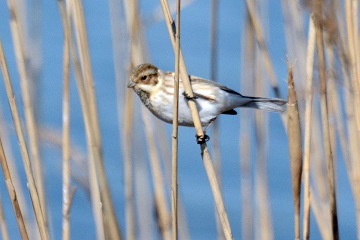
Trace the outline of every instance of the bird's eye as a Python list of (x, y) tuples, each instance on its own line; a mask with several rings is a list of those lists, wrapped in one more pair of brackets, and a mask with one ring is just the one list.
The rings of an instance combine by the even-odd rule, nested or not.
[(145, 76), (143, 76), (142, 75), (141, 80), (146, 80), (147, 78), (146, 74)]

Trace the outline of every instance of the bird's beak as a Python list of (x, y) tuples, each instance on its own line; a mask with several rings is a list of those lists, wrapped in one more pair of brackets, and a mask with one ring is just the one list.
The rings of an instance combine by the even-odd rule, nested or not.
[(132, 88), (137, 84), (131, 80), (130, 80), (127, 86), (128, 88)]

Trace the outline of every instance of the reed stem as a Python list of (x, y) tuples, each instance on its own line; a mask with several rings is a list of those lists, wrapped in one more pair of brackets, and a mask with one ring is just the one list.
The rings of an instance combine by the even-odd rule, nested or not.
[[(232, 239), (232, 235), (228, 218), (223, 201), (221, 194), (220, 187), (217, 180), (215, 171), (208, 151), (207, 145), (204, 141), (201, 145), (201, 153), (206, 171), (209, 179), (210, 184), (213, 194), (224, 233), (226, 239)], [(193, 99), (188, 102), (191, 113), (196, 131), (198, 139), (203, 139), (205, 138), (196, 104), (194, 100), (194, 96), (185, 64), (181, 50), (179, 55), (180, 59), (180, 73), (183, 85), (184, 85), (185, 93), (189, 99)], [(175, 37), (174, 22), (171, 16), (168, 4), (166, 0), (160, 0), (167, 27), (174, 50), (175, 50)]]
[[(339, 239), (336, 198), (335, 184), (334, 173), (334, 162), (332, 150), (330, 142), (329, 124), (328, 113), (327, 93), (326, 72), (326, 68), (324, 50), (323, 27), (322, 23), (322, 19), (319, 19), (321, 15), (319, 16), (315, 16), (314, 19), (316, 34), (316, 40), (318, 59), (318, 70), (320, 85), (320, 96), (321, 112), (322, 124), (324, 147), (326, 164), (328, 185), (330, 206), (330, 214), (332, 230), (332, 236), (335, 240)], [(320, 13), (322, 14), (322, 1), (318, 0), (316, 3)]]
[(180, 16), (181, 0), (176, 0), (176, 23), (175, 46), (175, 67), (174, 90), (174, 94), (173, 99), (174, 97), (173, 112), (173, 121), (172, 144), (172, 182), (171, 186), (172, 194), (172, 240), (178, 240), (178, 121), (179, 99), (179, 72), (180, 50)]
[(8, 98), (15, 128), (19, 143), (25, 172), (27, 178), (30, 195), (32, 202), (34, 211), (40, 234), (41, 238), (44, 240), (49, 238), (47, 227), (44, 218), (37, 189), (35, 183), (34, 177), (32, 171), (31, 164), (28, 152), (24, 135), (21, 125), (18, 108), (15, 100), (15, 96), (10, 79), (1, 41), (0, 42), (0, 60), (1, 68)]

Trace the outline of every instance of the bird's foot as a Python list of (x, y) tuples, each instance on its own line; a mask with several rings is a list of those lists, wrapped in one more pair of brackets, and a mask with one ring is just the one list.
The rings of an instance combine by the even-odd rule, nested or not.
[(207, 135), (205, 134), (201, 136), (197, 135), (195, 135), (198, 144), (202, 144), (208, 142), (210, 139), (211, 138)]
[(188, 100), (194, 100), (198, 98), (195, 96), (191, 97), (190, 95), (189, 97), (189, 94), (185, 92), (183, 92), (182, 95)]

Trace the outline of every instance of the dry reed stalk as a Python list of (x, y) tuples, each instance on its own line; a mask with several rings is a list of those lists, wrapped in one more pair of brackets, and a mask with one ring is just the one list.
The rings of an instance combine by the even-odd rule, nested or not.
[(70, 84), (69, 77), (70, 63), (69, 48), (68, 37), (65, 37), (63, 52), (63, 110), (62, 114), (63, 128), (62, 140), (63, 174), (62, 176), (63, 180), (62, 187), (63, 195), (62, 212), (63, 216), (62, 229), (62, 240), (70, 240), (70, 209), (72, 201), (72, 195), (70, 185), (71, 178), (70, 157)]
[[(158, 238), (161, 239), (161, 237), (157, 223), (155, 218), (158, 217), (154, 214), (157, 214), (155, 206), (154, 197), (151, 180), (150, 181), (149, 163), (145, 161), (147, 154), (147, 150), (142, 148), (142, 151), (135, 151), (133, 159), (137, 160), (134, 164), (134, 183), (134, 197), (136, 209), (136, 222), (137, 226), (136, 239), (145, 239), (149, 238), (149, 233)], [(134, 138), (134, 142), (137, 142), (143, 144), (145, 139)], [(136, 107), (140, 108), (141, 103)]]
[[(172, 17), (169, 9), (168, 2), (165, 0), (160, 0), (165, 20), (173, 47), (175, 51), (175, 30), (174, 21)], [(181, 78), (183, 82), (185, 93), (189, 99), (194, 99), (194, 95), (192, 89), (184, 61), (181, 49), (180, 50), (180, 72)], [(188, 103), (191, 113), (193, 117), (194, 126), (195, 126), (196, 133), (199, 139), (203, 140), (205, 136), (204, 135), (201, 124), (199, 115), (195, 101), (191, 100)]]
[[(259, 224), (258, 226), (260, 239), (267, 239), (269, 240), (274, 239), (273, 228), (271, 218), (271, 210), (270, 205), (269, 192), (267, 184), (267, 167), (268, 145), (267, 141), (268, 137), (268, 121), (266, 117), (264, 112), (258, 111), (255, 114), (255, 135), (257, 150), (256, 158), (255, 177), (256, 181), (255, 190), (258, 196), (256, 206), (258, 210)], [(256, 71), (254, 77), (255, 91), (255, 95), (260, 96), (264, 94), (264, 83), (261, 81), (263, 77), (262, 75), (262, 71)], [(258, 53), (255, 51), (255, 60), (254, 69), (261, 69), (261, 60)]]
[(167, 203), (164, 188), (164, 183), (159, 160), (158, 154), (156, 149), (154, 135), (149, 114), (146, 108), (142, 105), (142, 110), (143, 122), (145, 126), (145, 133), (149, 152), (150, 162), (154, 186), (155, 203), (156, 205), (158, 221), (159, 227), (161, 231), (162, 237), (164, 239), (171, 239), (170, 222), (170, 216), (169, 212), (167, 208)]
[(20, 20), (20, 13), (14, 0), (8, 0), (8, 6), (11, 13), (10, 24), (14, 44), (14, 48), (20, 79), (20, 84), (22, 95), (22, 99), (24, 108), (26, 128), (25, 130), (28, 136), (28, 142), (30, 155), (30, 159), (32, 163), (32, 167), (34, 174), (35, 183), (37, 188), (44, 221), (46, 226), (48, 225), (47, 220), (46, 193), (44, 185), (43, 173), (38, 140), (38, 128), (35, 115), (35, 103), (31, 97), (30, 90), (32, 86), (29, 80), (29, 71), (27, 51), (25, 47), (25, 32)]
[(321, 236), (321, 239), (332, 239), (331, 228), (328, 223), (330, 221), (328, 211), (328, 206), (325, 204), (320, 200), (318, 198), (315, 193), (316, 191), (312, 188), (314, 187), (310, 187), (311, 196), (310, 203), (312, 211), (315, 217), (316, 221), (318, 225)]
[[(352, 158), (351, 160), (353, 154), (359, 153), (359, 147), (351, 150), (351, 143), (350, 139), (346, 135), (345, 124), (347, 124), (347, 129), (350, 129), (352, 124), (351, 123), (354, 118), (349, 115), (353, 114), (354, 110), (350, 111), (347, 110), (355, 106), (349, 102), (350, 88), (350, 76), (349, 69), (348, 54), (344, 39), (345, 39), (344, 24), (340, 11), (340, 7), (336, 6), (335, 10), (337, 11), (336, 16), (336, 20), (337, 28), (339, 36), (336, 42), (336, 45), (340, 59), (341, 68), (344, 85), (344, 99), (345, 103), (343, 108), (347, 116), (346, 121), (342, 117), (341, 106), (339, 100), (339, 94), (335, 91), (336, 96), (336, 100), (331, 99), (335, 113), (338, 133), (340, 137), (340, 142), (344, 158), (348, 173), (353, 177), (352, 170)], [(353, 136), (356, 134), (351, 134), (348, 136)], [(331, 49), (331, 51), (335, 51), (335, 49)], [(350, 132), (354, 132), (352, 129)], [(350, 183), (353, 183), (352, 179)], [(358, 228), (360, 230), (360, 224)], [(335, 65), (333, 68), (335, 69)], [(358, 159), (357, 157), (354, 159)], [(354, 138), (357, 139), (357, 137)]]
[(281, 94), (278, 86), (277, 79), (276, 75), (273, 69), (272, 63), (267, 46), (265, 42), (264, 35), (261, 23), (255, 9), (254, 4), (251, 0), (246, 0), (246, 6), (250, 16), (257, 42), (264, 59), (265, 68), (269, 76), (270, 82), (271, 84), (276, 97), (281, 99)]
[(347, 0), (345, 2), (346, 24), (349, 53), (350, 66), (350, 70), (352, 82), (353, 92), (353, 99), (356, 104), (355, 107), (355, 114), (358, 134), (359, 136), (360, 130), (360, 55), (359, 51), (358, 18), (358, 5), (357, 1), (353, 1)]
[(241, 186), (241, 207), (242, 211), (241, 220), (241, 229), (242, 235), (241, 239), (254, 239), (253, 229), (254, 229), (253, 223), (254, 219), (253, 214), (252, 190), (251, 169), (251, 162), (250, 153), (251, 147), (250, 145), (251, 139), (249, 131), (245, 131), (246, 126), (250, 127), (250, 122), (245, 122), (245, 118), (250, 116), (249, 114), (242, 113), (243, 117), (241, 120), (241, 125), (244, 126), (241, 132), (240, 145), (239, 150), (240, 148), (240, 164)]
[[(268, 48), (267, 47), (264, 36), (263, 30), (260, 19), (257, 13), (253, 2), (249, 0), (246, 0), (246, 4), (247, 10), (249, 13), (254, 30), (255, 37), (261, 53), (265, 67), (265, 69), (268, 74), (268, 75), (272, 89), (274, 93), (276, 98), (282, 98), (282, 96), (279, 87), (277, 77), (274, 71), (274, 67), (273, 67)], [(281, 117), (282, 121), (285, 131), (287, 131), (287, 119), (285, 113), (281, 113)]]
[[(139, 4), (137, 0), (133, 1), (129, 0), (124, 3), (126, 21), (129, 34), (130, 56), (130, 63), (129, 70), (136, 64), (141, 62), (144, 57), (142, 50), (143, 49), (140, 42), (140, 26), (139, 11), (138, 6)], [(125, 127), (127, 127), (129, 131), (129, 136), (132, 136), (136, 140), (132, 130), (133, 124), (133, 109), (135, 109), (134, 104), (134, 96), (130, 93), (130, 89), (126, 88), (127, 89), (125, 93), (126, 97), (125, 106), (125, 112), (128, 116), (125, 117)], [(149, 227), (144, 225), (150, 225), (150, 219), (138, 215), (139, 235), (140, 239), (142, 236), (142, 232), (147, 232)], [(125, 161), (129, 161), (129, 163), (126, 163), (126, 167), (131, 171), (132, 163), (133, 159), (131, 159), (131, 142), (127, 143), (129, 150), (128, 156), (129, 160), (125, 159)], [(131, 190), (132, 184), (131, 173), (124, 176), (129, 179), (127, 179), (127, 193), (128, 195), (132, 194)], [(137, 165), (134, 172), (135, 178), (135, 184), (141, 184), (140, 180), (138, 176), (142, 173)], [(142, 202), (142, 198), (138, 198), (134, 198), (139, 200), (137, 206), (142, 205), (136, 210), (140, 211), (144, 211), (148, 207)], [(130, 208), (128, 215), (128, 221), (134, 221), (133, 226), (129, 226), (134, 228), (134, 237), (136, 236), (135, 229), (135, 221), (129, 218), (132, 213)], [(129, 201), (133, 200), (129, 198), (127, 205), (134, 204)], [(133, 237), (128, 235), (127, 237), (130, 239)], [(136, 159), (136, 152), (134, 152), (134, 156)]]
[(4, 121), (1, 111), (0, 112), (0, 126), (1, 138), (4, 150), (6, 153), (7, 162), (9, 167), (10, 173), (12, 177), (14, 187), (16, 190), (17, 195), (17, 199), (19, 202), (20, 208), (22, 212), (25, 224), (28, 228), (28, 235), (35, 236), (35, 232), (38, 233), (35, 225), (36, 223), (28, 215), (28, 207), (26, 203), (26, 199), (25, 197), (24, 190), (20, 181), (21, 181), (18, 170), (16, 166), (16, 162), (11, 148), (10, 138), (8, 130), (9, 125)]
[[(145, 126), (145, 134), (150, 155), (150, 164), (154, 187), (155, 202), (157, 217), (157, 223), (160, 230), (163, 239), (171, 239), (171, 223), (169, 211), (167, 207), (167, 201), (164, 188), (163, 174), (161, 169), (160, 160), (158, 156), (158, 151), (156, 147), (156, 142), (155, 137), (151, 123), (150, 113), (146, 110), (144, 106), (141, 106), (142, 110), (141, 112), (142, 114), (143, 122)], [(140, 63), (144, 62), (145, 56), (145, 50), (143, 41), (139, 16), (138, 11), (137, 1), (129, 3), (131, 7), (131, 13), (127, 16), (129, 29), (131, 29), (130, 34), (131, 50), (130, 54), (131, 58), (131, 65), (134, 66), (138, 65)]]
[(71, 17), (73, 18), (76, 38), (79, 54), (79, 58), (81, 67), (87, 99), (89, 102), (89, 108), (92, 126), (94, 133), (95, 142), (97, 146), (99, 152), (101, 152), (101, 137), (100, 133), (98, 116), (94, 83), (92, 74), (90, 57), (87, 37), (85, 19), (81, 0), (71, 0), (70, 9), (72, 13)]
[(133, 120), (133, 95), (128, 89), (125, 93), (124, 110), (124, 118), (122, 126), (122, 141), (123, 161), (124, 167), (125, 189), (125, 202), (126, 210), (125, 214), (126, 222), (126, 239), (131, 240), (136, 239), (135, 224), (134, 202), (133, 183), (133, 167), (131, 151), (131, 143), (128, 139), (132, 132)]
[(345, 91), (344, 97), (345, 103), (345, 110), (347, 122), (347, 135), (348, 149), (351, 171), (348, 171), (349, 176), (350, 175), (353, 194), (355, 201), (356, 212), (357, 224), (357, 229), (358, 239), (360, 239), (360, 185), (357, 179), (357, 175), (359, 174), (357, 170), (358, 168), (354, 167), (356, 161), (360, 158), (359, 145), (360, 143), (358, 134), (353, 133), (357, 131), (356, 120), (354, 116), (355, 108), (351, 91)]
[[(335, 71), (336, 67), (335, 56), (335, 50), (331, 44), (331, 46), (327, 45), (326, 49), (326, 53), (330, 68), (332, 72), (329, 77), (328, 86), (328, 92), (329, 92), (328, 96), (332, 96), (328, 98), (329, 103), (329, 107), (330, 117), (334, 119), (336, 132), (338, 136), (344, 161), (349, 177), (351, 187), (353, 188), (352, 174), (351, 161), (349, 157), (349, 152), (347, 148), (349, 145), (345, 135), (344, 120), (342, 116), (342, 106), (340, 102), (340, 97), (336, 87)], [(334, 147), (337, 144), (333, 144)]]
[(6, 220), (4, 214), (2, 202), (1, 197), (0, 198), (0, 223), (1, 235), (3, 240), (7, 240), (9, 239), (7, 227)]
[[(208, 177), (213, 194), (224, 233), (226, 239), (232, 239), (232, 235), (230, 226), (228, 218), (226, 212), (221, 194), (220, 188), (217, 180), (215, 170), (212, 163), (208, 150), (206, 143), (201, 143), (201, 153), (206, 172)], [(194, 99), (194, 96), (185, 64), (182, 53), (180, 48), (180, 71), (182, 82), (184, 86), (185, 92), (189, 99)], [(175, 42), (174, 21), (171, 16), (168, 4), (166, 0), (160, 0), (166, 23), (172, 44), (175, 50)], [(205, 138), (204, 133), (202, 129), (200, 120), (199, 115), (196, 104), (194, 100), (190, 100), (188, 103), (190, 109), (198, 139), (202, 140)]]
[(328, 184), (329, 198), (332, 236), (335, 240), (339, 238), (338, 225), (337, 213), (336, 194), (335, 188), (334, 169), (334, 162), (332, 150), (330, 140), (329, 128), (328, 109), (327, 97), (326, 68), (324, 52), (324, 47), (323, 30), (322, 19), (318, 19), (322, 16), (322, 2), (319, 0), (316, 3), (316, 7), (320, 14), (314, 16), (314, 20), (316, 35), (316, 41), (318, 57), (318, 71), (320, 86), (320, 97), (321, 113), (323, 136), (324, 148), (326, 164)]
[[(253, 212), (254, 214), (253, 199), (252, 175), (251, 146), (251, 129), (253, 118), (253, 114), (248, 110), (242, 110), (240, 117), (241, 124), (240, 125), (240, 165), (241, 187), (241, 202), (242, 216), (241, 223), (242, 239), (254, 239), (254, 219)], [(253, 93), (254, 71), (253, 71), (255, 63), (255, 43), (253, 35), (253, 30), (249, 14), (250, 13), (246, 12), (246, 18), (242, 43), (242, 48), (243, 56), (242, 54), (241, 85), (243, 90), (250, 94)]]
[(82, 83), (78, 82), (78, 88), (83, 88), (84, 92), (83, 106), (84, 119), (89, 118), (85, 121), (85, 125), (89, 124), (88, 126), (87, 135), (90, 151), (93, 157), (96, 174), (98, 180), (100, 193), (103, 206), (103, 214), (105, 226), (105, 234), (113, 239), (121, 239), (121, 234), (116, 218), (110, 191), (107, 180), (101, 152), (101, 142), (98, 117), (96, 103), (94, 84), (92, 76), (91, 66), (86, 33), (86, 27), (82, 4), (80, 0), (74, 0), (71, 6), (76, 33), (77, 44), (79, 52), (81, 66), (84, 82)]
[[(333, 158), (338, 160), (337, 148), (338, 150), (338, 138), (341, 143), (341, 138), (337, 130), (338, 123), (336, 117), (336, 112), (341, 111), (341, 107), (335, 111), (334, 107), (335, 103), (338, 99), (335, 83), (335, 67), (335, 61), (334, 54), (331, 44), (326, 44), (325, 49), (326, 58), (328, 63), (329, 68), (328, 73), (327, 89), (328, 97), (328, 113), (329, 119), (333, 119), (329, 123), (330, 140), (331, 148), (333, 151)], [(347, 161), (345, 158), (347, 156), (343, 155), (345, 166)], [(348, 177), (351, 177), (351, 172), (347, 172)], [(352, 187), (352, 183), (350, 181), (350, 187)], [(336, 164), (334, 172), (336, 173)]]
[(201, 151), (204, 165), (207, 173), (211, 188), (212, 191), (214, 196), (215, 204), (217, 207), (218, 214), (222, 225), (222, 229), (224, 233), (225, 239), (230, 240), (228, 239), (233, 239), (230, 226), (228, 219), (227, 213), (226, 212), (221, 194), (220, 188), (216, 178), (216, 173), (211, 160), (206, 144), (201, 144)]
[(16, 103), (15, 98), (14, 92), (12, 87), (8, 70), (5, 58), (1, 41), (0, 42), (0, 61), (1, 69), (3, 74), (3, 78), (8, 98), (14, 125), (18, 139), (24, 167), (28, 183), (28, 186), (32, 203), (33, 208), (41, 238), (44, 240), (49, 238), (48, 233), (47, 226), (43, 217), (43, 215), (39, 197), (35, 183), (34, 177), (32, 173), (31, 163), (29, 157), (27, 149), (24, 134), (21, 125), (19, 114)]
[(294, 223), (295, 239), (300, 240), (300, 206), (301, 188), (302, 166), (302, 141), (300, 119), (298, 106), (297, 93), (296, 95), (292, 66), (291, 67), (288, 62), (288, 94), (287, 113), (288, 117), (287, 121), (289, 145), (290, 163), (291, 172), (292, 178), (292, 183), (294, 206)]
[[(178, 195), (179, 200), (178, 201), (178, 235), (179, 235), (181, 239), (190, 239), (190, 238), (186, 217), (186, 212), (185, 214), (183, 203), (181, 199), (181, 195)], [(159, 142), (160, 143), (158, 147), (160, 148), (160, 152), (161, 156), (160, 160), (162, 160), (161, 165), (163, 165), (164, 166), (165, 174), (164, 174), (166, 179), (165, 184), (169, 183), (169, 188), (171, 188), (171, 177), (172, 179), (171, 172), (171, 162), (166, 160), (171, 158), (171, 155), (167, 145), (163, 143)], [(165, 139), (166, 137), (165, 129), (162, 121), (155, 121), (155, 125), (154, 129), (157, 129), (155, 138), (158, 139)]]
[[(311, 105), (312, 110), (311, 111), (311, 130), (308, 130), (312, 133), (310, 134), (311, 140), (311, 174), (314, 179), (313, 183), (314, 187), (309, 190), (312, 196), (316, 194), (316, 192), (311, 192), (311, 189), (315, 189), (318, 193), (319, 197), (315, 200), (320, 201), (317, 205), (329, 207), (328, 195), (328, 186), (326, 176), (326, 170), (325, 161), (323, 161), (324, 157), (323, 141), (321, 129), (322, 129), (322, 124), (320, 120), (320, 112), (318, 108), (318, 104)], [(330, 218), (325, 214), (315, 215), (314, 214), (317, 225), (318, 224), (322, 229), (324, 224), (328, 224), (327, 220)], [(319, 99), (318, 95), (313, 94), (314, 102)], [(313, 91), (309, 85), (310, 93)], [(305, 199), (307, 196), (307, 192), (304, 195)], [(304, 216), (306, 216), (306, 207)], [(321, 211), (322, 211), (326, 208), (323, 207)], [(306, 68), (310, 67), (314, 67), (310, 65)], [(307, 203), (303, 203), (305, 207)], [(316, 38), (316, 33), (314, 33), (314, 34)], [(331, 211), (327, 211), (328, 214)], [(308, 57), (314, 58), (310, 56)], [(310, 159), (309, 162), (310, 165)], [(309, 205), (310, 207), (310, 201)]]
[[(160, 162), (155, 142), (156, 142), (154, 135), (153, 129), (151, 125), (151, 120), (149, 112), (145, 108), (144, 106), (141, 106), (141, 113), (143, 120), (145, 132), (145, 135), (148, 147), (148, 151), (150, 156), (150, 161), (151, 173), (153, 180), (154, 187), (155, 203), (157, 215), (157, 223), (160, 230), (163, 239), (171, 239), (171, 223), (169, 211), (167, 207), (167, 202), (164, 189), (164, 184)], [(142, 41), (142, 35), (138, 10), (137, 2), (128, 3), (132, 12), (127, 16), (128, 21), (128, 25), (131, 30), (130, 35), (131, 48), (130, 52), (131, 60), (131, 65), (135, 66), (144, 61), (145, 57), (145, 52)]]
[[(26, 227), (21, 209), (18, 200), (17, 192), (14, 186), (13, 182), (8, 165), (6, 156), (4, 151), (2, 142), (0, 136), (0, 161), (3, 173), (8, 191), (17, 222), (22, 239), (29, 239), (27, 232)], [(2, 205), (1, 208), (1, 227), (4, 240), (8, 234), (6, 229), (5, 220), (3, 216)], [(1, 56), (2, 54), (2, 46), (0, 44), (1, 52)]]
[(310, 221), (310, 159), (311, 147), (312, 111), (313, 88), (312, 84), (313, 80), (313, 66), (314, 62), (315, 42), (315, 29), (313, 20), (310, 16), (309, 23), (309, 29), (307, 46), (306, 65), (306, 93), (305, 100), (306, 98), (305, 107), (305, 115), (304, 146), (304, 161), (303, 170), (304, 192), (304, 205), (303, 228), (303, 239), (305, 240), (309, 239)]
[(175, 66), (174, 89), (174, 93), (173, 100), (174, 98), (173, 109), (173, 121), (172, 144), (172, 175), (171, 188), (172, 196), (171, 194), (172, 220), (172, 240), (178, 240), (178, 121), (179, 99), (179, 71), (180, 49), (180, 14), (181, 0), (176, 0), (176, 23), (175, 46)]
[(125, 186), (124, 185), (125, 197), (125, 216), (126, 240), (132, 240), (136, 239), (135, 226), (134, 201), (133, 186), (133, 165), (131, 157), (131, 132), (133, 121), (133, 96), (130, 89), (126, 88), (128, 72), (127, 64), (126, 60), (129, 58), (127, 48), (129, 37), (127, 32), (124, 6), (122, 4), (126, 5), (128, 1), (124, 1), (124, 3), (118, 0), (111, 0), (109, 3), (109, 8), (111, 20), (111, 27), (114, 65), (116, 84), (116, 89), (117, 107), (119, 126), (119, 136), (121, 136), (121, 145), (123, 160), (123, 164), (124, 170), (123, 170)]
[[(287, 54), (287, 58), (293, 60), (293, 66), (294, 76), (297, 76), (298, 79), (306, 79), (306, 47), (306, 36), (305, 32), (304, 21), (305, 17), (303, 13), (303, 9), (299, 5), (297, 1), (292, 1), (282, 0), (282, 11), (284, 18), (284, 27), (287, 49), (286, 47)], [(300, 103), (304, 101), (305, 94), (303, 94), (305, 87), (306, 81), (297, 81), (296, 87), (298, 95), (297, 96)], [(301, 104), (299, 107), (303, 107)]]
[[(181, 194), (179, 194), (178, 197), (178, 235), (179, 235), (181, 239), (188, 239), (192, 238), (190, 236), (188, 227), (187, 222), (186, 213), (184, 209), (183, 202), (181, 198)], [(164, 167), (166, 180), (165, 183), (171, 183), (171, 177), (172, 179), (171, 172), (171, 162), (166, 160), (171, 158), (171, 156), (169, 148), (167, 144), (159, 144), (159, 146), (161, 157), (162, 163), (161, 163)], [(157, 129), (156, 133), (158, 139), (166, 139), (166, 134), (164, 124), (162, 121), (155, 121), (155, 129)]]
[[(218, 0), (211, 0), (211, 13), (210, 32), (211, 30), (210, 37), (210, 79), (217, 82), (218, 68), (218, 12)], [(212, 134), (213, 142), (212, 146), (214, 159), (215, 163), (215, 168), (218, 174), (218, 179), (220, 182), (221, 164), (221, 156), (218, 139), (219, 138), (218, 121), (214, 121), (212, 128)]]
[[(323, 141), (322, 137), (320, 112), (319, 108), (319, 104), (314, 104), (312, 107), (313, 109), (312, 113), (312, 117), (311, 124), (312, 122), (311, 137), (311, 174), (315, 180), (310, 184), (313, 184), (315, 189), (319, 196), (318, 200), (320, 201), (320, 204), (329, 207), (328, 195), (329, 197), (328, 190), (326, 171), (326, 163), (324, 160), (324, 150), (322, 146)], [(324, 224), (323, 219), (316, 219), (319, 225)], [(319, 96), (314, 94), (314, 101), (314, 102), (318, 103), (315, 99), (318, 100)], [(310, 194), (313, 194), (310, 189)]]
[[(218, 24), (218, 9), (219, 7), (218, 0), (211, 0), (211, 6), (210, 39), (210, 79), (217, 82), (218, 66)], [(221, 156), (219, 138), (219, 121), (215, 121), (212, 125), (212, 145), (211, 145), (213, 152), (214, 165), (220, 188), (221, 186)], [(216, 214), (216, 224), (218, 236), (217, 238), (218, 240), (223, 239), (224, 233), (223, 233), (218, 215)], [(216, 212), (216, 207), (214, 211)]]
[[(357, 169), (352, 171), (353, 193), (355, 200), (357, 224), (357, 235), (360, 240), (360, 173), (356, 170), (360, 168), (360, 152), (359, 148), (360, 140), (360, 72), (360, 57), (358, 15), (358, 1), (353, 1), (347, 0), (345, 3), (345, 13), (346, 21), (345, 21), (347, 32), (347, 37), (348, 43), (343, 45), (348, 48), (349, 66), (343, 66), (343, 70), (345, 68), (349, 69), (350, 75), (350, 99), (347, 97), (347, 111), (349, 128), (348, 129), (348, 135), (349, 141), (352, 166), (352, 169)], [(355, 124), (353, 119), (349, 116), (355, 115)], [(353, 133), (357, 132), (357, 134)]]
[(86, 102), (86, 99), (81, 72), (81, 68), (78, 60), (76, 54), (75, 45), (72, 39), (72, 33), (70, 23), (70, 17), (66, 10), (65, 2), (63, 1), (58, 1), (58, 5), (61, 13), (64, 35), (69, 45), (70, 54), (74, 68), (76, 83), (78, 87), (79, 95), (83, 111), (85, 125), (85, 129), (87, 140), (90, 161), (89, 162), (89, 176), (90, 188), (92, 204), (93, 211), (96, 228), (97, 238), (101, 239), (105, 238), (104, 222), (102, 209), (99, 203), (101, 202), (99, 185), (97, 177), (96, 177), (94, 149), (92, 148), (93, 144), (93, 139), (91, 133), (92, 128), (89, 122), (90, 120), (88, 115), (89, 113)]

